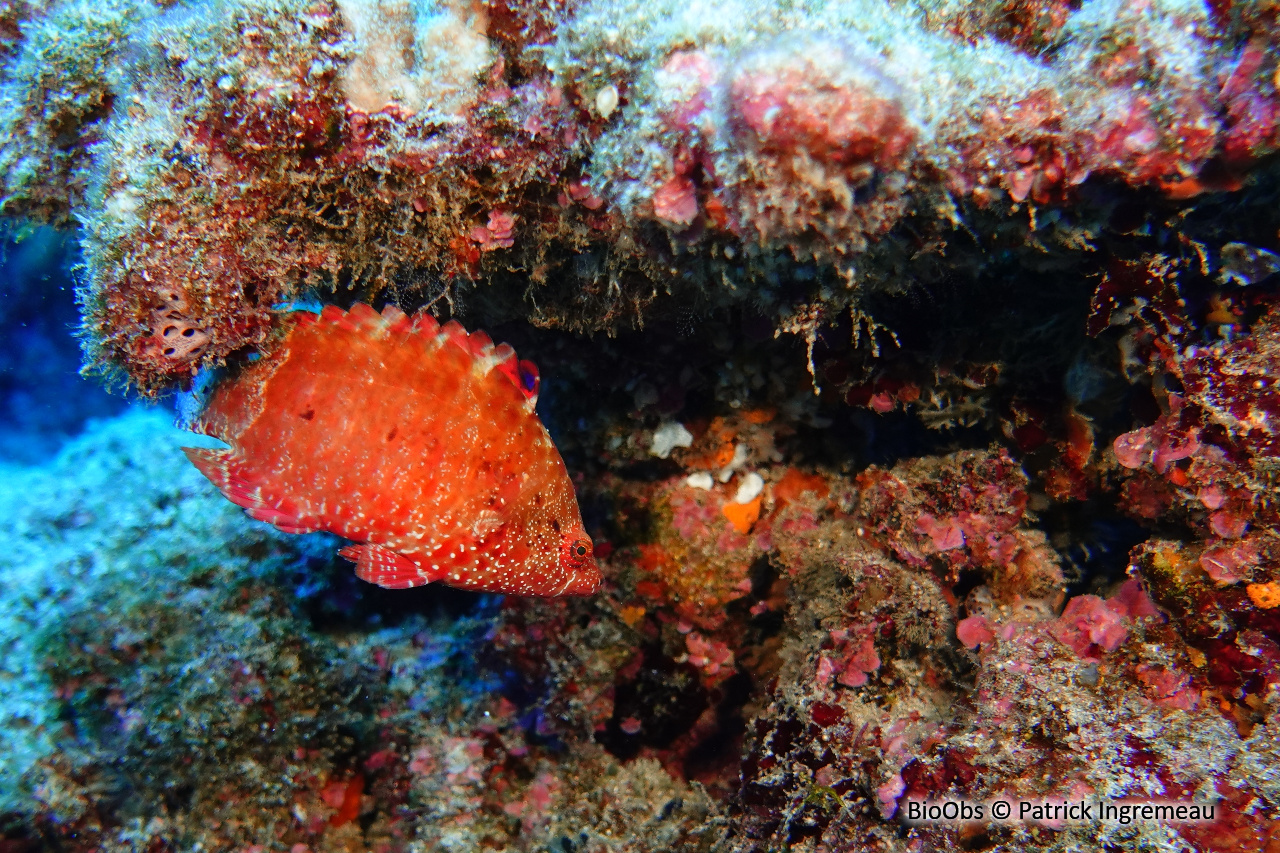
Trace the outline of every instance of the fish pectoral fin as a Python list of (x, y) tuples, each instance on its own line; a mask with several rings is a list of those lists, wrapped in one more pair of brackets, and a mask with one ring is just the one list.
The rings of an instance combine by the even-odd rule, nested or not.
[(356, 575), (360, 579), (388, 589), (406, 589), (425, 585), (432, 580), (425, 571), (408, 558), (394, 551), (373, 543), (346, 546), (337, 553), (344, 558), (356, 563)]
[(476, 540), (484, 540), (503, 527), (504, 521), (503, 517), (494, 510), (487, 509), (479, 512), (471, 526), (471, 532)]

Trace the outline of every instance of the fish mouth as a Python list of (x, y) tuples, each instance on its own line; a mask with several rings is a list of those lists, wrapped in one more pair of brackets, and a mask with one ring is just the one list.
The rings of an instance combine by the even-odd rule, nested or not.
[(568, 596), (586, 596), (595, 594), (598, 590), (601, 582), (601, 574), (593, 560), (590, 565), (575, 570), (569, 584), (561, 594)]

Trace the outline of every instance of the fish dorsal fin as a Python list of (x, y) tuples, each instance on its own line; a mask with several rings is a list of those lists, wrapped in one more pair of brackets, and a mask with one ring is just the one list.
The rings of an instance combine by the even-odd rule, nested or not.
[(440, 329), (440, 325), (436, 318), (423, 309), (415, 314), (412, 319), (412, 330), (426, 337), (431, 337), (437, 335)]
[(531, 412), (536, 405), (540, 383), (539, 372), (534, 362), (519, 360), (514, 349), (508, 344), (505, 343), (487, 348), (484, 359), (487, 363), (485, 367), (486, 371), (496, 371), (506, 378), (525, 397), (527, 410)]
[(410, 331), (413, 327), (413, 319), (406, 315), (402, 310), (395, 306), (388, 304), (384, 308), (381, 314), (382, 318), (388, 325), (388, 331), (395, 333), (402, 333)]
[(491, 368), (506, 377), (521, 393), (525, 397), (527, 410), (532, 411), (536, 405), (540, 383), (540, 379), (537, 367), (532, 362), (519, 360), (513, 348), (504, 343), (494, 348), (490, 354)]
[(447, 344), (452, 344), (456, 346), (469, 354), (471, 350), (469, 342), (469, 336), (465, 328), (456, 320), (450, 320), (439, 329), (439, 334)]
[(468, 340), (471, 352), (476, 359), (480, 360), (488, 358), (495, 348), (491, 338), (484, 331), (477, 330), (470, 334)]
[(328, 323), (350, 331), (412, 333), (426, 338), (439, 337), (447, 344), (452, 344), (472, 356), (485, 373), (495, 369), (508, 379), (524, 396), (526, 410), (532, 412), (538, 399), (540, 380), (538, 368), (531, 361), (518, 359), (513, 348), (507, 344), (495, 345), (489, 335), (479, 330), (469, 333), (458, 320), (451, 320), (442, 325), (424, 309), (411, 316), (390, 304), (379, 313), (365, 303), (356, 303), (347, 311), (335, 305), (325, 305), (318, 316), (309, 312), (298, 312), (295, 322), (304, 326), (319, 322)]
[(344, 325), (347, 321), (346, 312), (337, 305), (327, 304), (321, 310), (319, 317), (320, 321), (338, 325)]
[(532, 412), (537, 402), (540, 385), (540, 377), (537, 367), (530, 361), (518, 359), (514, 350), (509, 344), (494, 345), (488, 334), (478, 330), (469, 334), (457, 320), (451, 320), (438, 330), (446, 343), (450, 343), (471, 354), (485, 373), (496, 369), (509, 380), (525, 398), (527, 411)]
[(345, 311), (336, 305), (324, 305), (318, 318), (321, 323), (328, 323), (351, 332), (382, 332), (387, 328), (387, 324), (383, 317), (371, 307), (364, 303), (355, 303), (351, 308)]
[[(351, 331), (361, 331), (377, 333), (388, 332), (404, 332), (418, 329), (418, 316), (410, 318), (400, 308), (389, 304), (379, 313), (366, 303), (355, 303), (347, 311), (335, 305), (325, 305), (318, 315), (309, 311), (297, 311), (293, 316), (297, 326), (306, 326), (318, 323), (327, 323)], [(434, 319), (428, 315), (424, 315), (434, 323), (429, 331), (430, 335), (435, 333)]]
[(369, 305), (358, 301), (347, 312), (347, 318), (357, 329), (369, 331), (383, 331), (387, 326), (384, 318)]
[(537, 367), (531, 360), (519, 360), (517, 368), (517, 386), (529, 401), (528, 405), (531, 411), (537, 402), (540, 388), (540, 374)]

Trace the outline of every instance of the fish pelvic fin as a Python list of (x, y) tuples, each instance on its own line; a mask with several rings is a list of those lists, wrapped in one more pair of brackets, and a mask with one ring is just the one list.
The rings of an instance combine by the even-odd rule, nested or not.
[(362, 580), (389, 589), (407, 589), (424, 585), (434, 580), (428, 572), (406, 557), (383, 546), (372, 543), (346, 546), (338, 551), (339, 555), (356, 564), (356, 576)]

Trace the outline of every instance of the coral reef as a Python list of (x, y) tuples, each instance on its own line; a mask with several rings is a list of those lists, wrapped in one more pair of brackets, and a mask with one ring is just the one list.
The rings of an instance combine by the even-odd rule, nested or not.
[(71, 443), (48, 467), (15, 472), (5, 492), (4, 633), (4, 810), (36, 815), (39, 836), (65, 849), (240, 849), (257, 845), (315, 849), (403, 849), (410, 840), (426, 849), (476, 849), (484, 838), (614, 836), (647, 821), (653, 850), (718, 836), (708, 797), (643, 760), (622, 766), (600, 747), (578, 749), (568, 776), (565, 754), (529, 729), (501, 693), (501, 671), (475, 673), (473, 659), (486, 642), (485, 599), (473, 596), (427, 606), (382, 626), (382, 600), (355, 604), (352, 588), (324, 575), (348, 572), (328, 555), (333, 543), (287, 536), (246, 518), (209, 490), (196, 472), (176, 464), (184, 437), (155, 412), (133, 411)]
[[(1028, 243), (1051, 241), (1068, 254), (1089, 251), (1091, 222), (1111, 215), (1113, 194), (1139, 187), (1176, 206), (1234, 187), (1277, 145), (1272, 25), (1250, 3), (1229, 14), (1193, 3), (949, 3), (938, 7), (876, 2), (812, 2), (796, 8), (748, 0), (715, 9), (671, 2), (659, 8), (603, 0), (578, 4), (409, 4), (368, 0), (322, 4), (223, 1), (198, 14), (141, 4), (10, 6), (0, 152), (4, 211), (83, 221), (87, 267), (85, 335), (90, 358), (150, 393), (188, 381), (198, 369), (264, 340), (275, 306), (311, 293), (378, 295), (566, 328), (615, 330), (642, 321), (659, 294), (705, 308), (754, 303), (777, 324), (831, 321), (876, 293), (932, 283), (945, 246), (952, 274), (975, 280), (984, 264), (970, 234), (1069, 214)], [(812, 261), (806, 284), (784, 272), (790, 260)]]
[[(201, 5), (57, 1), (0, 3), (0, 208), (18, 217), (0, 320), (0, 388), (9, 400), (0, 507), (0, 850), (454, 851), (1280, 850), (1280, 482), (1280, 187), (1276, 9), (1264, 2), (973, 0), (493, 3), (375, 0), (219, 0)], [(64, 244), (36, 222), (78, 223), (80, 334), (88, 364), (149, 400), (262, 358), (298, 307), (370, 305), (462, 319), (540, 366), (538, 414), (564, 460), (602, 576), (599, 593), (579, 599), (502, 598), (446, 589), (382, 590), (355, 579), (328, 535), (288, 536), (240, 514), (185, 462), (166, 414), (91, 397), (70, 375), (69, 281), (39, 276)], [(1054, 813), (1061, 803), (1211, 808), (1210, 819), (1111, 818)], [(926, 807), (989, 808), (1013, 802), (1013, 816), (930, 817)]]
[[(288, 683), (300, 668), (333, 659), (322, 644), (297, 640), (273, 598), (247, 584), (253, 571), (269, 573), (303, 557), (264, 528), (252, 530), (208, 494), (201, 481), (172, 464), (174, 431), (159, 414), (134, 411), (69, 444), (47, 468), (12, 469), (6, 477), (5, 630), (7, 739), (14, 740), (4, 766), (9, 797), (32, 796), (59, 810), (62, 819), (93, 821), (95, 805), (64, 785), (63, 775), (77, 776), (81, 761), (101, 760), (110, 777), (98, 780), (105, 791), (146, 778), (157, 794), (183, 799), (208, 782), (210, 793), (242, 776), (246, 765), (232, 763), (226, 756), (250, 749), (279, 756), (314, 739), (318, 748), (343, 737), (340, 693), (347, 694), (359, 680), (326, 662), (321, 680), (272, 695), (263, 686), (268, 678)], [(262, 738), (266, 718), (280, 737)], [(180, 757), (171, 750), (183, 743), (196, 748)], [(31, 765), (47, 761), (47, 773), (32, 774)], [(157, 773), (156, 760), (172, 762)]]
[[(5, 559), (6, 599), (7, 808), (36, 817), (33, 832), (67, 849), (243, 849), (531, 849), (557, 844), (575, 849), (899, 849), (906, 803), (931, 799), (1150, 797), (1216, 802), (1230, 816), (1212, 826), (1091, 825), (917, 826), (904, 831), (928, 847), (1056, 849), (1093, 845), (1245, 849), (1272, 830), (1250, 799), (1275, 797), (1273, 631), (1263, 607), (1216, 594), (1213, 578), (1176, 543), (1150, 540), (1132, 564), (1140, 576), (1066, 602), (1062, 560), (1036, 526), (1029, 478), (1004, 450), (968, 451), (867, 468), (855, 477), (784, 463), (790, 447), (755, 409), (696, 429), (675, 476), (651, 481), (624, 474), (636, 464), (620, 458), (588, 494), (616, 495), (605, 594), (585, 601), (422, 597), (413, 605), (355, 587), (331, 555), (332, 543), (287, 536), (243, 517), (189, 469), (174, 465), (181, 436), (154, 413), (135, 412), (89, 431), (48, 466), (16, 477), (4, 518), (12, 546)], [(1229, 658), (1236, 635), (1220, 635), (1230, 601), (1256, 661)], [(725, 441), (741, 461), (728, 477), (700, 477)], [(730, 511), (745, 496), (757, 509), (747, 530)]]

